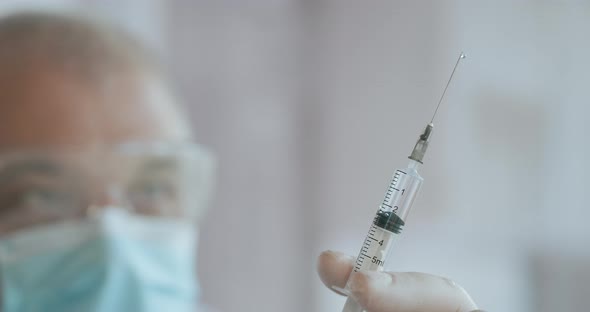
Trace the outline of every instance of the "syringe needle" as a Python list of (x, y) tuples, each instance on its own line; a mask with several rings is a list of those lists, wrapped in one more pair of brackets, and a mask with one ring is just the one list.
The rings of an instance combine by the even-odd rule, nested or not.
[(429, 144), (429, 138), (431, 134), (434, 127), (433, 122), (442, 101), (449, 86), (454, 74), (461, 59), (465, 58), (465, 55), (462, 51), (459, 56), (451, 74), (447, 82), (446, 86), (436, 107), (436, 109), (429, 124), (427, 124), (426, 128), (417, 141), (415, 146), (411, 154), (408, 158), (423, 164), (423, 159)]
[(430, 123), (432, 124), (439, 108), (442, 101), (444, 97), (452, 79), (456, 69), (461, 59), (465, 58), (467, 56), (462, 52), (461, 52), (458, 58), (451, 74), (449, 78), (445, 88), (440, 98), (436, 107), (436, 109), (433, 115)]

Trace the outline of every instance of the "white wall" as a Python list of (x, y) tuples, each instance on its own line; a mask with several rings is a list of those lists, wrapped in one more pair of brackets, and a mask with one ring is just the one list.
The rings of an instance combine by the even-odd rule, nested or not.
[(305, 256), (302, 234), (305, 220), (299, 191), (301, 176), (297, 130), (299, 74), (300, 59), (297, 38), (297, 7), (288, 1), (274, 2), (197, 1), (193, 2), (176, 2), (171, 5), (171, 17), (169, 26), (171, 65), (179, 82), (178, 87), (191, 108), (198, 136), (202, 142), (212, 146), (218, 155), (220, 170), (217, 196), (214, 206), (202, 227), (200, 272), (206, 301), (224, 311), (310, 311), (310, 303), (306, 295), (307, 274), (312, 266)]

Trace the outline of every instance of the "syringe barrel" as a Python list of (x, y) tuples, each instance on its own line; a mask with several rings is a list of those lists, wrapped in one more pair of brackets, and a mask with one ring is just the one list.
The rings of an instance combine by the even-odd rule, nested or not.
[[(394, 241), (399, 235), (384, 229), (378, 226), (373, 223), (370, 227), (369, 232), (364, 242), (353, 268), (353, 272), (366, 271), (383, 271), (393, 245)], [(350, 297), (346, 301), (342, 312), (361, 312), (363, 311), (359, 304)], [(349, 279), (343, 292), (350, 296), (350, 279)]]
[[(424, 180), (417, 172), (418, 162), (412, 160), (407, 168), (396, 170), (389, 185), (384, 199), (378, 210), (352, 270), (355, 272), (364, 271), (383, 271), (391, 252), (394, 240), (398, 237), (401, 232), (414, 201)], [(361, 312), (362, 310), (355, 301), (350, 298), (346, 302), (343, 312)], [(345, 293), (350, 290), (350, 280), (346, 284)]]
[[(377, 216), (385, 214), (394, 220), (388, 220), (388, 223), (402, 222), (401, 226), (403, 226), (418, 192), (424, 179), (418, 174), (417, 170), (418, 162), (411, 160), (409, 168), (399, 169), (395, 171), (392, 178), (383, 201), (380, 206)], [(389, 226), (385, 228), (393, 232), (399, 232)]]

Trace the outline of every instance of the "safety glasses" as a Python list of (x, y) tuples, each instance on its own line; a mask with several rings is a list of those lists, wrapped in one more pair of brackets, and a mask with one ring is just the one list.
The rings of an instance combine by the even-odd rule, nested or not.
[(133, 142), (110, 147), (76, 148), (36, 151), (0, 152), (0, 234), (37, 224), (53, 222), (85, 217), (104, 207), (120, 207), (141, 215), (186, 218), (197, 218), (205, 209), (212, 185), (214, 162), (212, 155), (200, 145), (186, 143), (178, 144), (151, 142)]

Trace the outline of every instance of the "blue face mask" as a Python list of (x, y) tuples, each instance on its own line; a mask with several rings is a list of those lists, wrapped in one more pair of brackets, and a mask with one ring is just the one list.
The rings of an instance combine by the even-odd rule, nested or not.
[(87, 311), (105, 312), (122, 311), (198, 311), (196, 303), (198, 292), (196, 280), (196, 230), (193, 223), (178, 220), (136, 216), (119, 209), (104, 209), (99, 216), (85, 220), (71, 221), (36, 227), (12, 234), (0, 239), (0, 299), (3, 312), (38, 311), (60, 312)]

